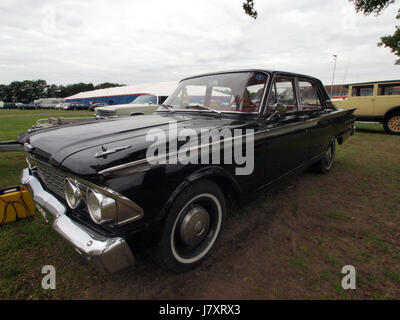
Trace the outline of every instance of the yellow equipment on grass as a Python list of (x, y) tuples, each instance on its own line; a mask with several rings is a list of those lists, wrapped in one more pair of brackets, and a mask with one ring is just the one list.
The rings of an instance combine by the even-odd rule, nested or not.
[(29, 191), (26, 187), (22, 186), (12, 186), (14, 187), (2, 188), (0, 190), (0, 225), (26, 218), (34, 215), (35, 211), (34, 203), (31, 195)]

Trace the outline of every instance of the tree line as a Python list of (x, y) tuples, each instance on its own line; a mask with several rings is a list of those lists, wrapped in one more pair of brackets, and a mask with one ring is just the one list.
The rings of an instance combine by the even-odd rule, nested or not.
[(91, 83), (78, 83), (66, 85), (67, 86), (61, 85), (49, 84), (44, 80), (25, 80), (23, 81), (14, 81), (7, 85), (3, 84), (0, 84), (0, 100), (6, 102), (14, 102), (29, 103), (37, 99), (44, 98), (64, 98), (81, 92), (114, 87), (123, 86), (123, 84), (113, 83), (107, 82), (96, 85), (96, 86)]

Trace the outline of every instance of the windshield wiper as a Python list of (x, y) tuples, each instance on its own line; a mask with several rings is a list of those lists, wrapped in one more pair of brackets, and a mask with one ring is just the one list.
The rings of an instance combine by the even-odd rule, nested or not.
[(171, 112), (174, 112), (173, 108), (171, 107), (173, 106), (162, 104), (160, 105), (163, 107), (164, 107)]
[(208, 107), (201, 105), (192, 105), (194, 106), (190, 105), (192, 106), (186, 106), (185, 108), (189, 109), (192, 108), (203, 108), (210, 111), (217, 113), (219, 115), (221, 115), (221, 112), (216, 110), (209, 107)]

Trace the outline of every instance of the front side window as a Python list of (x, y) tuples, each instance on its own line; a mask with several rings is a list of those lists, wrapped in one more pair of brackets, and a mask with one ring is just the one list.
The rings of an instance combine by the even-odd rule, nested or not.
[(211, 75), (193, 78), (182, 81), (178, 87), (174, 92), (164, 103), (175, 110), (196, 110), (206, 110), (210, 108), (217, 111), (224, 112), (258, 113), (260, 108), (265, 86), (268, 79), (268, 75), (257, 72), (238, 72), (234, 73), (230, 73)]
[(322, 109), (322, 105), (318, 97), (315, 85), (310, 81), (306, 80), (299, 80), (299, 84), (300, 104), (301, 110), (305, 111)]
[(275, 78), (268, 101), (267, 106), (267, 112), (274, 112), (277, 104), (279, 103), (285, 105), (287, 109), (287, 112), (293, 112), (297, 111), (297, 103), (295, 94), (295, 90), (294, 79), (291, 78), (279, 76)]
[(397, 83), (393, 84), (382, 84), (378, 86), (378, 95), (400, 95), (400, 83)]
[(369, 96), (373, 96), (373, 85), (370, 85), (366, 86), (353, 86), (352, 91), (352, 96), (354, 97)]

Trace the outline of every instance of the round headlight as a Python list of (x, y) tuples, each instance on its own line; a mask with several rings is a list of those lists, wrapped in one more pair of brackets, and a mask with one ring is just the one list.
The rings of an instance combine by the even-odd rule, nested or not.
[(116, 204), (115, 200), (102, 194), (91, 189), (88, 189), (86, 197), (87, 207), (90, 215), (95, 223), (101, 223), (107, 221), (116, 219)]
[(64, 181), (64, 191), (65, 197), (69, 207), (72, 209), (78, 208), (77, 207), (82, 199), (82, 195), (80, 190), (78, 186), (77, 185), (76, 181), (72, 180), (73, 179), (66, 178)]

